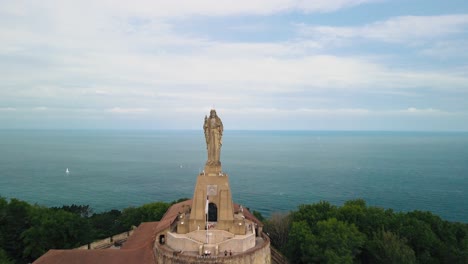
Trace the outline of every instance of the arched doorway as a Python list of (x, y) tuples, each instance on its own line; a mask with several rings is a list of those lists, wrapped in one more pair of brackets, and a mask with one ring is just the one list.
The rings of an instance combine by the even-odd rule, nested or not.
[(209, 203), (208, 220), (210, 222), (217, 222), (217, 208), (216, 204), (212, 203)]

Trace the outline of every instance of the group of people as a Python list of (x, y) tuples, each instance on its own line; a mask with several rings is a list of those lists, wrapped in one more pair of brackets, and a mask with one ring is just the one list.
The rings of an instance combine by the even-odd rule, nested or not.
[[(205, 257), (210, 257), (211, 255), (211, 251), (207, 250), (204, 251), (202, 256)], [(229, 252), (226, 250), (224, 252), (224, 256), (228, 256), (228, 253), (230, 257), (231, 255), (232, 257), (232, 250), (229, 250)]]

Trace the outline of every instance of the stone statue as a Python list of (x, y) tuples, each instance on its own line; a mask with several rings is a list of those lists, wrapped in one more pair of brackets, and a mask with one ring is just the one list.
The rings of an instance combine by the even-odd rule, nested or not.
[(217, 116), (216, 111), (212, 109), (209, 117), (205, 116), (204, 126), (204, 130), (206, 141), (207, 147), (208, 159), (206, 165), (215, 166), (221, 166), (220, 157), (220, 151), (222, 144), (223, 125), (221, 119)]

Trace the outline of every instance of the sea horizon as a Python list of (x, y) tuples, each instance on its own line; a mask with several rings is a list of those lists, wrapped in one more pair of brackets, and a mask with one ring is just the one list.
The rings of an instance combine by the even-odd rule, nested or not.
[[(378, 130), (366, 129), (362, 130), (358, 129), (352, 130), (354, 129), (345, 130), (347, 129), (278, 129), (231, 129), (225, 128), (224, 132), (228, 131), (237, 132), (246, 132), (253, 131), (266, 132), (270, 131), (275, 132), (275, 131), (282, 132), (282, 131), (287, 132), (370, 132), (397, 133), (401, 132), (404, 133), (408, 132), (423, 133), (468, 133), (468, 130)], [(186, 131), (203, 132), (201, 125), (200, 128), (187, 128), (183, 129), (173, 128), (133, 128), (129, 127), (123, 128), (0, 128), (0, 131), (67, 131), (71, 131), (75, 130), (80, 131), (145, 131), (161, 131), (165, 132), (176, 131)]]
[[(468, 187), (468, 133), (452, 131), (377, 131), (271, 130), (226, 130), (224, 132), (221, 159), (223, 169), (229, 176), (234, 201), (268, 216), (275, 212), (284, 212), (295, 210), (299, 204), (313, 203), (323, 200), (339, 206), (350, 199), (364, 199), (369, 206), (377, 206), (398, 211), (410, 211), (414, 210), (431, 211), (446, 220), (468, 222), (468, 211), (464, 203), (468, 198), (465, 191)], [(202, 129), (169, 130), (73, 129), (16, 129), (0, 131), (0, 196), (19, 199), (46, 206), (57, 206), (73, 204), (89, 205), (97, 212), (134, 206), (156, 201), (170, 201), (185, 197), (191, 199), (197, 175), (203, 170), (206, 159), (206, 148)], [(64, 173), (68, 167), (71, 174)]]

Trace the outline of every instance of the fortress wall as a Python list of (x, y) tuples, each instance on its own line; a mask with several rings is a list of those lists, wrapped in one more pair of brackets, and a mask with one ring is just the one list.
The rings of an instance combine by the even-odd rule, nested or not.
[[(234, 237), (234, 235), (233, 234), (223, 230), (208, 230), (208, 233), (212, 235), (209, 236), (209, 243), (213, 244), (218, 243), (223, 241)], [(198, 231), (194, 231), (185, 235), (189, 237), (200, 242), (204, 243), (206, 242), (207, 232), (206, 230), (200, 230)]]
[(199, 264), (208, 263), (215, 264), (213, 263), (222, 264), (271, 264), (270, 240), (267, 236), (263, 235), (264, 242), (261, 246), (253, 248), (241, 254), (235, 254), (232, 256), (211, 256), (207, 257), (197, 256), (188, 256), (183, 254), (179, 254), (163, 246), (157, 245), (154, 249), (155, 258), (157, 263), (162, 264)]
[(126, 232), (109, 237), (101, 240), (95, 241), (89, 244), (81, 246), (74, 249), (81, 249), (85, 250), (92, 249), (99, 249), (108, 248), (115, 244), (113, 243), (116, 242), (120, 242), (120, 243), (125, 241), (129, 238), (128, 237), (132, 235), (134, 231), (132, 230)]
[[(230, 233), (223, 230), (209, 230), (208, 233), (209, 240), (209, 244), (218, 246), (218, 252), (224, 252), (224, 250), (236, 252), (244, 252), (254, 247), (256, 242), (255, 240), (256, 238), (254, 233), (248, 235), (235, 237)], [(184, 235), (168, 232), (167, 235), (167, 245), (175, 250), (186, 251), (194, 251), (198, 252), (198, 247), (204, 244), (206, 240), (207, 235), (206, 231), (195, 231), (191, 233)]]
[(219, 244), (219, 252), (223, 252), (225, 250), (229, 251), (230, 249), (234, 252), (243, 252), (255, 246), (255, 234), (251, 234), (247, 236), (243, 236), (242, 238), (236, 237), (233, 238), (229, 240), (223, 242)]
[(186, 237), (182, 236), (169, 232), (167, 232), (166, 241), (167, 245), (177, 251), (193, 251), (198, 252), (199, 250), (199, 246), (203, 244), (201, 243)]

